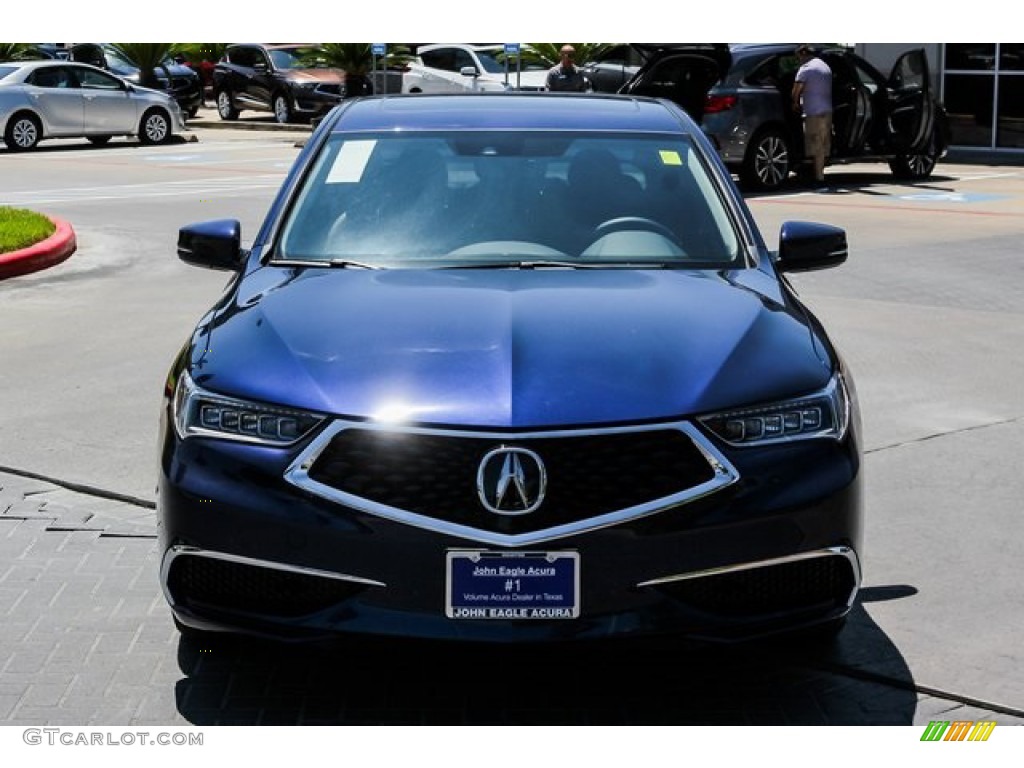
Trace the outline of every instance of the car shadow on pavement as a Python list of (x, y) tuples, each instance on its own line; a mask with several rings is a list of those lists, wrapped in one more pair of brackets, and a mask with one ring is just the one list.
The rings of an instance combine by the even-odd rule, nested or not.
[[(955, 191), (952, 185), (960, 178), (955, 175), (936, 173), (925, 179), (916, 180), (897, 179), (885, 171), (873, 172), (833, 170), (826, 174), (825, 181), (827, 194), (862, 194), (866, 195), (892, 197), (894, 187), (904, 191), (897, 194), (931, 193), (942, 194), (951, 194)], [(777, 190), (763, 192), (745, 191), (744, 196), (747, 200), (804, 194), (816, 194), (822, 191), (794, 176)]]
[[(917, 702), (910, 671), (898, 650), (858, 603), (840, 637), (826, 650), (813, 650), (791, 640), (746, 647), (716, 648), (684, 646), (665, 640), (592, 641), (560, 645), (460, 645), (392, 639), (350, 639), (331, 647), (295, 647), (234, 638), (203, 647), (188, 638), (179, 641), (178, 664), (185, 676), (175, 684), (177, 709), (188, 722), (201, 725), (912, 725)], [(866, 595), (867, 600), (907, 596), (913, 588), (874, 588), (896, 590), (894, 594)]]
[[(83, 151), (94, 152), (102, 152), (116, 149), (133, 148), (148, 150), (163, 147), (180, 145), (198, 142), (198, 138), (193, 133), (171, 136), (166, 141), (156, 144), (150, 144), (144, 143), (133, 137), (115, 137), (110, 142), (100, 145), (93, 144), (87, 140), (76, 141), (66, 140), (53, 144), (48, 143), (37, 146), (31, 150), (31, 154), (36, 155), (54, 154)], [(24, 151), (13, 152), (4, 145), (0, 143), (0, 155), (9, 154), (26, 155)]]

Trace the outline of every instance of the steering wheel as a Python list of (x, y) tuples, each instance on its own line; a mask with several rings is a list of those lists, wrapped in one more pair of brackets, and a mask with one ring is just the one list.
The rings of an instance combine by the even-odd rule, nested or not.
[(595, 241), (611, 233), (626, 230), (642, 230), (654, 232), (664, 237), (678, 247), (683, 248), (676, 233), (665, 225), (649, 218), (637, 216), (625, 216), (609, 219), (594, 227), (593, 232)]

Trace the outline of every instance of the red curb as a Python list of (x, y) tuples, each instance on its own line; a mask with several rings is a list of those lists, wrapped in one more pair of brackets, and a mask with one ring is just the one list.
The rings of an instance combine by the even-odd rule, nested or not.
[(65, 260), (73, 254), (77, 248), (76, 236), (70, 224), (64, 220), (53, 217), (48, 217), (56, 225), (56, 230), (50, 237), (29, 247), (0, 255), (0, 279), (18, 276), (41, 270), (57, 264)]

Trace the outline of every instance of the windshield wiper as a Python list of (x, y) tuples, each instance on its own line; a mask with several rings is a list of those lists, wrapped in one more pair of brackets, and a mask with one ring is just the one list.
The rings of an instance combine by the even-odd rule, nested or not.
[(469, 262), (439, 267), (439, 269), (542, 269), (546, 268), (573, 269), (591, 269), (602, 268), (608, 265), (602, 264), (561, 261), (539, 260), (515, 260), (511, 261), (499, 261)]
[(276, 259), (269, 262), (272, 266), (295, 267), (317, 267), (322, 268), (326, 267), (349, 268), (372, 270), (385, 269), (383, 267), (362, 262), (342, 259), (321, 260), (313, 259)]

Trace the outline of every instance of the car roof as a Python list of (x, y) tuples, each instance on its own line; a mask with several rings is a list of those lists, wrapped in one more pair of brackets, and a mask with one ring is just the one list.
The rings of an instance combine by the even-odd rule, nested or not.
[(602, 131), (674, 133), (696, 133), (699, 129), (684, 112), (670, 104), (653, 98), (604, 94), (513, 93), (438, 94), (422, 94), (369, 97), (354, 101), (341, 111), (333, 130), (339, 132), (399, 130), (527, 130)]
[(91, 64), (64, 59), (33, 59), (29, 60), (17, 60), (0, 62), (5, 66), (11, 66), (16, 67), (20, 70), (30, 70), (54, 67), (71, 67), (91, 69), (109, 75), (118, 76), (106, 71)]

